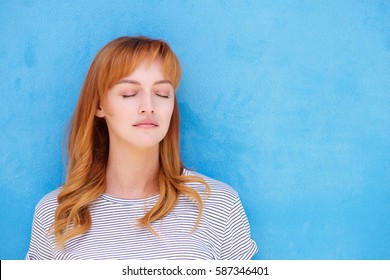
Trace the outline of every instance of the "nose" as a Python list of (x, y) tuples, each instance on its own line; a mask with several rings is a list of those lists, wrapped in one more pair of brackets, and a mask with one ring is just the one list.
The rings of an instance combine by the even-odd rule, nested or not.
[(142, 99), (141, 103), (139, 107), (139, 114), (154, 114), (155, 111), (153, 101), (151, 95), (147, 94), (145, 94)]

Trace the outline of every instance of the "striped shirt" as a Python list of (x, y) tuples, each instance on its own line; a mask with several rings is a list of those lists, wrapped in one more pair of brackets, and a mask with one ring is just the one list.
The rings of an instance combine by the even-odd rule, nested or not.
[[(238, 194), (234, 189), (223, 183), (194, 172), (185, 170), (183, 175), (194, 175), (202, 177), (210, 185), (211, 191), (210, 195), (203, 198), (204, 207), (200, 223), (195, 232), (193, 230), (198, 214), (198, 205), (185, 196), (181, 195), (174, 209), (165, 217), (152, 223), (152, 227), (158, 234), (157, 236), (151, 233), (148, 229), (137, 226), (138, 219), (144, 216), (147, 211), (157, 202), (159, 195), (143, 199), (124, 199), (102, 194), (90, 207), (90, 212), (92, 219), (92, 226), (87, 232), (71, 239), (66, 243), (65, 248), (60, 249), (56, 246), (55, 237), (48, 231), (54, 220), (54, 213), (57, 206), (57, 197), (59, 189), (55, 190), (43, 197), (36, 207), (33, 222), (30, 246), (25, 259), (144, 259), (190, 260), (199, 259), (250, 259), (257, 251), (256, 243), (251, 239), (249, 224)], [(201, 183), (191, 183), (187, 184), (202, 194), (206, 188)]]

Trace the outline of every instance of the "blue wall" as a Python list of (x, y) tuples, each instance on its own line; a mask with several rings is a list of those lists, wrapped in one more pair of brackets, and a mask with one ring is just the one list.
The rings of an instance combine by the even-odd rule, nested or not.
[(22, 259), (28, 247), (34, 206), (43, 195), (60, 185), (64, 179), (64, 167), (62, 159), (62, 145), (65, 128), (73, 110), (88, 67), (95, 54), (105, 43), (119, 36), (143, 34), (166, 39), (178, 54), (183, 66), (183, 77), (178, 95), (182, 116), (182, 150), (185, 163), (200, 172), (231, 184), (240, 193), (251, 223), (253, 236), (260, 248), (257, 259), (390, 259), (390, 1), (101, 1), (26, 1), (0, 1), (0, 213), (0, 259)]

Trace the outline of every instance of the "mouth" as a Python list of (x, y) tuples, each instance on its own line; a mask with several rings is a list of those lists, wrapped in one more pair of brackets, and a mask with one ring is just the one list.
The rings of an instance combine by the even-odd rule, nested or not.
[(138, 122), (134, 124), (133, 123), (133, 127), (142, 128), (153, 128), (158, 127), (157, 123), (153, 121), (149, 120), (145, 120), (143, 121)]

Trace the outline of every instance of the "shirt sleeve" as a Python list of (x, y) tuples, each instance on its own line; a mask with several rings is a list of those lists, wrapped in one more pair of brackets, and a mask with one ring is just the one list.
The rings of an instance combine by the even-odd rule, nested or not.
[(251, 259), (258, 249), (256, 244), (254, 240), (252, 240), (251, 235), (249, 223), (240, 199), (238, 196), (237, 196), (235, 201), (227, 218), (225, 230), (223, 235), (223, 239), (221, 253), (221, 259), (232, 260), (247, 260)]
[(31, 237), (30, 244), (28, 251), (25, 258), (27, 260), (45, 260), (54, 259), (54, 256), (52, 248), (51, 243), (48, 236), (48, 231), (42, 224), (36, 212), (35, 212), (33, 221)]

